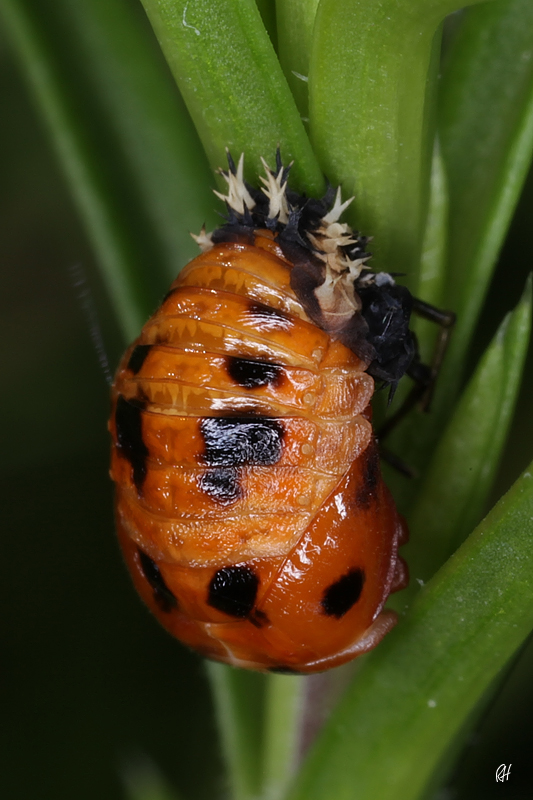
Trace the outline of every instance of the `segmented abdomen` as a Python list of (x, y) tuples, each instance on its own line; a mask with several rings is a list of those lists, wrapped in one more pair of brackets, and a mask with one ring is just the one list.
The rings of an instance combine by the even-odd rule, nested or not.
[[(338, 650), (343, 619), (365, 589), (367, 610), (355, 627), (364, 632), (381, 608), (393, 582), (399, 524), (394, 507), (379, 475), (368, 409), (374, 382), (357, 356), (310, 322), (290, 287), (290, 265), (269, 233), (256, 234), (255, 244), (222, 243), (193, 260), (178, 277), (164, 301), (124, 357), (114, 383), (111, 425), (114, 444), (111, 474), (117, 485), (117, 521), (121, 542), (140, 593), (170, 631), (190, 645), (212, 657), (247, 666), (298, 668), (323, 657), (310, 630), (325, 619), (339, 622), (330, 648)], [(324, 566), (315, 565), (315, 574), (324, 576), (324, 587), (316, 586), (314, 607), (291, 609), (289, 583), (294, 558), (317, 562), (311, 547), (318, 548)], [(353, 505), (359, 521), (335, 534), (348, 540), (329, 548), (335, 557), (328, 575), (327, 527), (349, 525)], [(327, 591), (344, 579), (349, 598), (327, 607)], [(291, 626), (273, 621), (276, 615), (298, 617), (303, 641), (296, 643)], [(387, 527), (390, 543), (378, 547), (371, 539), (376, 527)], [(365, 585), (365, 573), (375, 572), (377, 589)], [(357, 565), (350, 553), (356, 547), (361, 551)], [(355, 495), (346, 508), (347, 485)]]

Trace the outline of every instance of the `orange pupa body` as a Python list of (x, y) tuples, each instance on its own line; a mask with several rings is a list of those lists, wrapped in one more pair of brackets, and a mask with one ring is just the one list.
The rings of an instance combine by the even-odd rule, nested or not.
[(290, 281), (295, 264), (275, 229), (250, 224), (246, 230), (234, 225), (227, 241), (208, 240), (205, 251), (184, 268), (160, 307), (125, 354), (115, 377), (110, 428), (113, 441), (111, 475), (116, 484), (116, 515), (119, 540), (139, 594), (168, 631), (201, 654), (242, 668), (307, 674), (337, 666), (374, 647), (396, 622), (395, 613), (382, 609), (390, 593), (407, 585), (407, 572), (397, 548), (406, 540), (407, 530), (382, 479), (369, 404), (375, 387), (366, 361), (312, 319)]

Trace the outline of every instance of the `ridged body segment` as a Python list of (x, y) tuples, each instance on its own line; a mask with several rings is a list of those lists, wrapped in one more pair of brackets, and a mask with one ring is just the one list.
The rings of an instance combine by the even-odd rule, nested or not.
[(405, 573), (396, 548), (406, 532), (381, 477), (368, 407), (375, 386), (361, 359), (310, 321), (290, 286), (291, 266), (269, 231), (256, 231), (254, 244), (239, 242), (217, 244), (186, 266), (161, 306), (123, 357), (114, 382), (111, 426), (113, 445), (111, 475), (116, 483), (118, 535), (139, 592), (163, 624), (180, 639), (209, 657), (252, 668), (312, 672), (338, 664), (373, 646), (394, 623), (394, 616), (381, 610), (390, 592), (405, 584)]

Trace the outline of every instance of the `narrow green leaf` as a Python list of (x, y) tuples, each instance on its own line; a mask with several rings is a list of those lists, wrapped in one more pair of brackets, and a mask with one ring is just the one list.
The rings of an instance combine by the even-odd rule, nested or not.
[(148, 272), (163, 268), (164, 292), (186, 261), (198, 254), (198, 249), (191, 236), (207, 220), (215, 222), (214, 199), (210, 189), (213, 179), (208, 163), (189, 115), (161, 56), (157, 43), (143, 17), (143, 12), (122, 0), (93, 0), (89, 3), (74, 4), (66, 0), (45, 0), (58, 7), (71, 37), (76, 37), (76, 45), (85, 70), (90, 63), (91, 90), (96, 96), (102, 120), (114, 138), (109, 143), (115, 153), (120, 149), (131, 185), (155, 242), (157, 264), (151, 264)]
[(279, 47), (279, 59), (288, 83), (303, 120), (307, 124), (309, 120), (308, 77), (314, 25), (319, 0), (277, 0), (278, 35)]
[(277, 50), (277, 31), (276, 8), (275, 0), (256, 0), (256, 4), (260, 13), (263, 23), (275, 50)]
[(439, 127), (450, 192), (450, 209), (448, 283), (445, 303), (455, 310), (458, 318), (445, 371), (445, 378), (450, 391), (457, 388), (461, 372), (460, 366), (468, 345), (501, 247), (531, 161), (533, 147), (533, 6), (529, 0), (500, 0), (467, 10), (452, 43), (445, 64), (439, 103)]
[[(411, 540), (402, 552), (410, 567), (411, 577), (410, 594), (418, 588), (417, 581), (426, 581), (449, 556), (481, 518), (494, 478), (506, 439), (520, 386), (531, 330), (531, 278), (520, 302), (514, 312), (506, 317), (484, 355), (474, 375), (466, 388), (450, 422), (442, 437), (423, 482), (416, 506), (409, 519)], [(405, 592), (397, 599), (401, 604), (408, 600), (409, 592)]]
[[(432, 164), (428, 210), (425, 232), (423, 237), (419, 277), (416, 295), (438, 308), (442, 307), (443, 295), (446, 279), (449, 200), (446, 173), (438, 138), (435, 143)], [(430, 363), (437, 333), (435, 324), (417, 317), (412, 317), (413, 329), (417, 335), (422, 360), (426, 363)]]
[(302, 717), (306, 687), (306, 678), (273, 674), (268, 676), (266, 694), (263, 776), (262, 795), (268, 800), (275, 800), (283, 796), (289, 783), (295, 772), (298, 762)]
[(433, 142), (434, 91), (437, 77), (440, 33), (435, 34), (445, 15), (461, 5), (451, 0), (428, 0), (416, 3), (411, 0), (365, 0), (355, 3), (351, 0), (321, 0), (315, 22), (309, 77), (310, 119), (311, 139), (318, 157), (330, 181), (342, 184), (347, 194), (356, 194), (351, 214), (355, 226), (373, 238), (372, 247), (375, 268), (407, 273), (415, 286), (421, 238), (428, 193), (430, 161)]
[(228, 776), (233, 800), (250, 800), (259, 796), (262, 780), (262, 723), (264, 702), (265, 676), (260, 673), (249, 672), (209, 661), (206, 665), (212, 689), (221, 738), (221, 745), (228, 772)]
[(290, 800), (402, 800), (419, 800), (437, 764), (487, 688), (533, 628), (533, 463), (484, 521), (416, 598), (411, 611), (366, 660), (356, 680), (327, 724), (290, 795)]
[(130, 3), (120, 0), (110, 4), (104, 0), (75, 4), (62, 0), (1, 0), (0, 7), (13, 43), (44, 114), (75, 199), (101, 265), (126, 338), (132, 339), (181, 265), (195, 251), (187, 230), (196, 230), (211, 213), (213, 202), (208, 189), (210, 177), (204, 156), (181, 101), (148, 30)]
[[(425, 231), (423, 238), (417, 289), (414, 294), (437, 308), (441, 307), (446, 278), (447, 252), (448, 212), (449, 205), (446, 176), (440, 146), (436, 139), (433, 154), (430, 185), (430, 193)], [(427, 364), (431, 364), (439, 331), (438, 325), (413, 314), (410, 324), (417, 337), (421, 361)], [(387, 392), (382, 392), (376, 395), (373, 402), (375, 425), (378, 430), (386, 416), (395, 412), (406, 398), (412, 387), (412, 383), (408, 378), (400, 381), (392, 407), (387, 404)], [(399, 501), (406, 487), (406, 477), (385, 466), (387, 482), (391, 484), (395, 498)], [(395, 444), (392, 450), (403, 454), (403, 449)]]
[(247, 156), (247, 174), (255, 179), (262, 172), (261, 155), (271, 163), (279, 143), (284, 161), (295, 160), (291, 178), (294, 186), (312, 193), (321, 192), (324, 186), (323, 177), (308, 140), (305, 130), (255, 3), (251, 0), (143, 0), (143, 4), (195, 124), (213, 169), (226, 165), (225, 148), (229, 147), (235, 157), (244, 151)]
[(133, 338), (145, 318), (147, 311), (143, 297), (147, 293), (134, 243), (130, 238), (123, 219), (112, 201), (109, 176), (99, 170), (99, 159), (89, 135), (76, 110), (75, 95), (68, 84), (67, 76), (63, 73), (54, 49), (55, 36), (47, 37), (47, 25), (42, 24), (31, 5), (11, 0), (3, 0), (2, 11), (13, 41), (54, 138), (54, 143), (64, 166), (79, 209), (86, 223), (94, 247), (101, 259), (120, 322), (127, 338)]
[[(464, 359), (487, 286), (530, 162), (533, 142), (533, 8), (529, 0), (499, 0), (466, 11), (456, 27), (456, 37), (448, 52), (439, 101), (440, 139), (448, 180), (450, 212), (449, 217), (447, 271), (449, 275), (441, 305), (457, 312), (457, 321), (443, 367), (439, 376), (431, 411), (428, 415), (415, 410), (386, 443), (388, 447), (421, 473), (425, 471), (432, 450), (451, 412), (460, 384)], [(387, 470), (387, 480), (404, 513), (408, 513), (410, 504), (418, 489), (418, 481), (408, 481)]]

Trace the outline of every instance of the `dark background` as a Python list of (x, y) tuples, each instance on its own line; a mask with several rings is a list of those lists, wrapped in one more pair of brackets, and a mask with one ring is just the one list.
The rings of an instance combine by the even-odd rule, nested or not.
[[(204, 665), (164, 633), (138, 601), (123, 565), (113, 534), (112, 490), (108, 474), (108, 386), (91, 336), (92, 324), (84, 308), (87, 286), (98, 315), (112, 369), (122, 348), (87, 242), (40, 122), (8, 51), (0, 48), (0, 87), (4, 108), (0, 130), (0, 375), (2, 551), (1, 568), (2, 638), (0, 795), (5, 800), (87, 800), (125, 797), (121, 776), (134, 764), (152, 758), (188, 800), (219, 797), (224, 789)], [(533, 797), (531, 750), (533, 739), (533, 648), (529, 646), (509, 671), (503, 692), (484, 715), (478, 732), (470, 740), (449, 788), (439, 798), (520, 800)], [(475, 343), (471, 368), (504, 314), (517, 302), (532, 262), (531, 224), (533, 181), (530, 177), (505, 248)], [(507, 489), (533, 456), (533, 360), (530, 353), (523, 392), (491, 503)], [(506, 784), (495, 784), (495, 770), (501, 763), (512, 764), (511, 777)], [(82, 274), (86, 286), (75, 286)]]
[[(109, 389), (91, 337), (92, 324), (84, 310), (87, 287), (98, 313), (112, 367), (124, 345), (113, 325), (92, 256), (42, 126), (9, 53), (3, 48), (0, 54), (0, 88), (4, 109), (0, 131), (0, 376), (0, 485), (2, 517), (1, 579), (0, 788), (1, 800), (114, 800), (125, 796), (120, 777), (133, 764), (151, 757), (187, 798), (212, 798), (220, 794), (221, 770), (203, 662), (168, 637), (144, 608), (134, 592), (115, 541), (111, 483), (108, 476), (109, 444), (106, 424), (109, 411)], [(85, 286), (74, 285), (84, 276)]]

